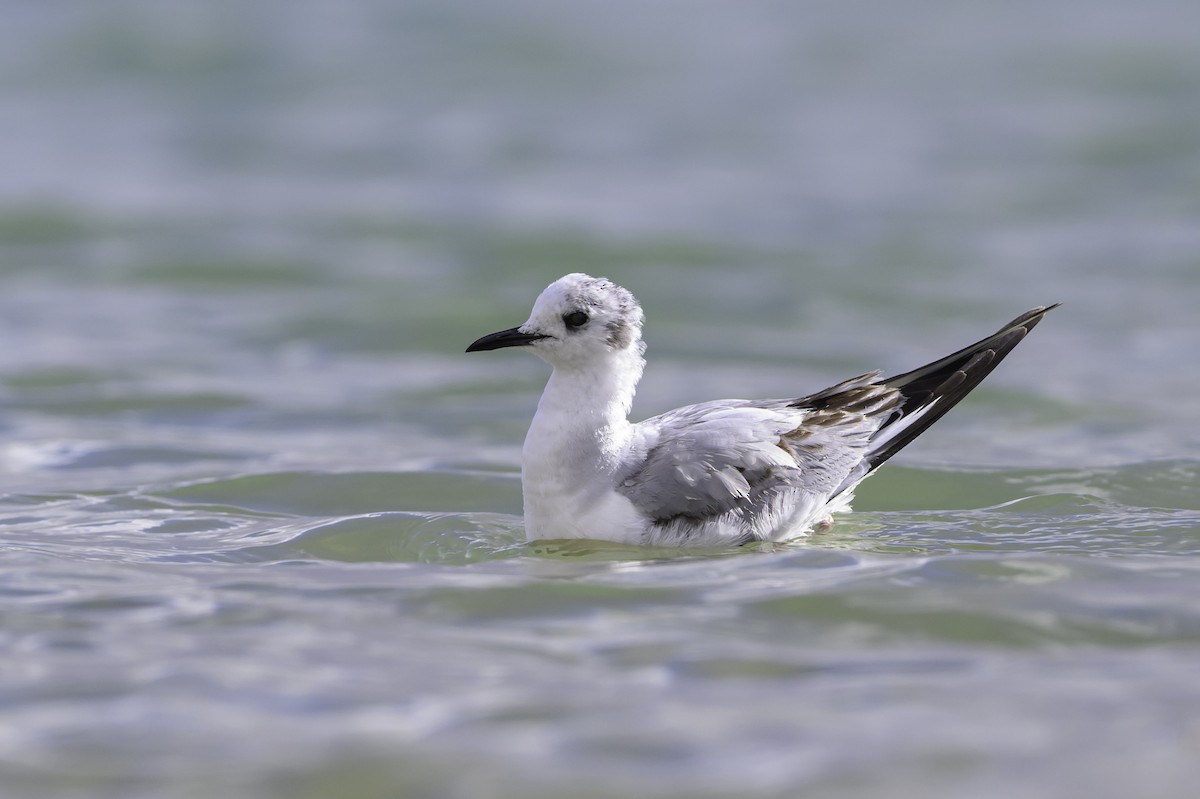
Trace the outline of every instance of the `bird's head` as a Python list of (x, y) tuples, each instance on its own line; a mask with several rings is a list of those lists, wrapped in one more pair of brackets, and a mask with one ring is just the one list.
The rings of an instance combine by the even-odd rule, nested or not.
[(520, 326), (485, 336), (472, 343), (465, 351), (472, 352), (519, 346), (529, 350), (556, 367), (578, 366), (603, 361), (629, 352), (640, 358), (644, 345), (641, 338), (643, 311), (631, 292), (604, 278), (596, 278), (580, 273), (572, 273), (552, 282), (538, 297), (528, 320)]

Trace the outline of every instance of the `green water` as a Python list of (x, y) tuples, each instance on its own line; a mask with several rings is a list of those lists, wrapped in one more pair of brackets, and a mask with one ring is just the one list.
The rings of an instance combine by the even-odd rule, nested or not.
[[(0, 171), (0, 794), (6, 797), (559, 797), (1188, 797), (1200, 790), (1200, 404), (1200, 191), (1200, 13), (1192, 3), (1099, 4), (1078, 0), (961, 7), (917, 0), (809, 7), (786, 3), (524, 2), (13, 3), (0, 30), (5, 168)], [(899, 373), (971, 342), (1032, 305), (1064, 302), (969, 399), (861, 488), (854, 513), (802, 544), (684, 552), (587, 542), (523, 542), (518, 452), (547, 369), (521, 353), (462, 354), (477, 336), (522, 322), (541, 287), (570, 270), (606, 275), (633, 290), (646, 309), (649, 366), (634, 408), (638, 418), (707, 398), (797, 396), (874, 368)]]

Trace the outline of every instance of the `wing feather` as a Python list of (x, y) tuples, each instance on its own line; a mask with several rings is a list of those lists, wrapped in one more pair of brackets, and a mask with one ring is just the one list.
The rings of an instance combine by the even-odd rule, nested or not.
[(863, 457), (872, 432), (879, 424), (866, 415), (832, 408), (820, 411), (790, 407), (786, 399), (759, 402), (731, 401), (686, 407), (641, 423), (649, 441), (642, 458), (620, 479), (617, 489), (651, 520), (661, 525), (683, 520), (698, 524), (720, 521), (724, 517), (749, 524), (791, 495), (796, 502), (832, 494)]
[(796, 509), (818, 512), (833, 498), (845, 500), (860, 481), (931, 425), (975, 387), (1055, 305), (1033, 309), (1002, 328), (998, 333), (926, 366), (888, 379), (879, 372), (864, 374), (800, 399), (755, 401), (727, 400), (684, 407), (645, 421), (636, 427), (639, 442), (617, 482), (617, 490), (654, 524), (671, 528), (684, 538), (706, 528), (725, 525), (742, 531), (746, 541), (777, 535), (779, 524), (796, 518)]

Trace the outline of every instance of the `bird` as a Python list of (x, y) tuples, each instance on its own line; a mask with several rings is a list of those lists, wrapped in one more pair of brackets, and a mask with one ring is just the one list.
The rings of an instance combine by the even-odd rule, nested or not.
[(574, 272), (554, 281), (537, 297), (530, 316), (522, 325), (480, 337), (467, 347), (466, 353), (510, 348), (526, 349), (553, 367), (522, 447), (521, 471), (526, 540), (591, 539), (626, 544), (676, 548), (733, 546), (796, 540), (832, 524), (832, 514), (849, 510), (855, 487), (972, 391), (1056, 304), (1029, 309), (990, 336), (920, 368), (886, 379), (881, 371), (868, 372), (799, 398), (754, 400), (724, 399), (680, 407), (634, 424), (628, 417), (644, 367), (643, 310), (631, 292), (607, 279)]

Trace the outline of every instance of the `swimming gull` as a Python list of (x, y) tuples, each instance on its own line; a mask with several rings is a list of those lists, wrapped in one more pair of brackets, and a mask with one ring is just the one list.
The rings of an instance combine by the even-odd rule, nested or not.
[(763, 400), (726, 399), (682, 407), (634, 424), (627, 419), (644, 364), (643, 311), (631, 292), (608, 280), (575, 273), (553, 282), (538, 296), (529, 319), (518, 327), (484, 336), (468, 346), (467, 352), (522, 346), (554, 367), (526, 437), (522, 454), (522, 480), (526, 531), (528, 540), (582, 538), (658, 546), (709, 546), (792, 539), (830, 522), (830, 513), (848, 510), (855, 486), (973, 390), (1054, 306), (1032, 308), (987, 338), (911, 372), (884, 379), (881, 372), (866, 373), (802, 398)]

